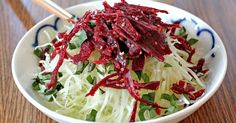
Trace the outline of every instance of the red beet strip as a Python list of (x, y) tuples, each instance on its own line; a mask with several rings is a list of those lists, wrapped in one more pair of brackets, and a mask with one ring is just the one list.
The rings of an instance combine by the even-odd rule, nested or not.
[(187, 94), (191, 100), (195, 100), (202, 95), (205, 91), (205, 89), (201, 89), (196, 92), (195, 91), (194, 93), (195, 89), (190, 83), (186, 83), (185, 81), (181, 80), (177, 83), (174, 83), (171, 88), (172, 91), (177, 94)]

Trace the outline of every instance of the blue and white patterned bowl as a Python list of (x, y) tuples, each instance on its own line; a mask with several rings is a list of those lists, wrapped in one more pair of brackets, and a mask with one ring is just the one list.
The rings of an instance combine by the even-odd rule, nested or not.
[[(164, 20), (171, 22), (177, 21), (181, 21), (181, 24), (184, 25), (191, 34), (193, 36), (200, 39), (199, 44), (197, 49), (201, 51), (204, 54), (208, 53), (212, 48), (217, 49), (211, 55), (208, 62), (211, 72), (208, 77), (208, 83), (205, 95), (199, 99), (196, 103), (184, 109), (173, 114), (156, 119), (145, 121), (147, 123), (162, 123), (177, 122), (185, 118), (194, 112), (208, 100), (209, 100), (219, 87), (221, 84), (225, 75), (227, 66), (227, 58), (226, 51), (221, 39), (211, 27), (203, 21), (197, 17), (185, 11), (175, 7), (166, 4), (155, 2), (149, 1), (141, 2), (138, 0), (129, 0), (129, 3), (138, 4), (155, 8), (162, 9), (169, 11), (169, 15), (161, 15)], [(37, 67), (37, 60), (33, 53), (34, 47), (39, 44), (43, 44), (47, 37), (42, 33), (45, 30), (51, 30), (62, 31), (64, 22), (58, 18), (54, 16), (50, 16), (40, 22), (27, 32), (20, 41), (17, 46), (14, 53), (12, 61), (12, 71), (15, 82), (17, 86), (26, 99), (37, 108), (50, 117), (55, 120), (59, 122), (87, 122), (65, 116), (57, 113), (47, 108), (47, 107), (41, 98), (36, 95), (31, 86), (32, 84), (33, 72), (34, 74)], [(79, 17), (83, 15), (87, 10), (96, 9), (102, 9), (102, 1), (98, 1), (77, 5), (72, 7), (67, 10), (75, 15)], [(117, 0), (110, 0), (109, 3), (119, 2)]]

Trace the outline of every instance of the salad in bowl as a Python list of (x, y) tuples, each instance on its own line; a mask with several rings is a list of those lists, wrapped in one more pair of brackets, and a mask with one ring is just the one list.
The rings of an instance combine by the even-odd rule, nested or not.
[[(224, 48), (220, 53), (216, 53), (223, 44), (211, 28), (201, 28), (197, 22), (204, 23), (194, 16), (191, 19), (172, 16), (174, 13), (162, 8), (162, 6), (150, 7), (129, 3), (124, 0), (110, 4), (106, 1), (102, 2), (103, 8), (88, 10), (84, 10), (83, 14), (77, 15), (75, 12), (75, 17), (67, 23), (63, 23), (59, 30), (57, 26), (59, 19), (55, 20), (54, 25), (46, 24), (37, 26), (35, 39), (30, 57), (33, 58), (31, 70), (31, 77), (29, 81), (31, 96), (36, 96), (40, 103), (40, 106), (44, 105), (48, 110), (62, 116), (74, 120), (72, 121), (56, 117), (56, 121), (69, 122), (89, 121), (100, 122), (126, 122), (153, 121), (178, 114), (180, 112), (192, 107), (192, 112), (202, 105), (207, 99), (203, 100), (204, 96), (210, 98), (219, 86), (225, 74), (226, 60), (220, 62), (223, 63), (222, 73), (215, 73), (216, 67), (212, 67), (211, 62), (219, 58), (220, 55), (226, 57)], [(214, 79), (213, 71), (215, 75), (220, 74), (217, 86), (212, 85), (215, 89), (210, 93), (211, 84)], [(15, 65), (16, 56), (13, 57), (13, 69)], [(17, 73), (13, 71), (13, 75), (16, 79)], [(193, 106), (202, 100), (201, 104)], [(213, 65), (220, 64), (215, 61)], [(168, 5), (157, 3), (164, 6)], [(22, 85), (17, 83), (18, 87)], [(52, 113), (49, 116), (54, 117)], [(38, 38), (41, 36), (45, 38)]]

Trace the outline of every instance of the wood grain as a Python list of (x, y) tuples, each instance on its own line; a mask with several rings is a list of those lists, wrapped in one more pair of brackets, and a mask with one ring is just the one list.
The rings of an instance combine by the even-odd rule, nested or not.
[[(12, 77), (11, 70), (11, 60), (13, 52), (20, 39), (33, 25), (49, 15), (49, 13), (28, 0), (0, 0), (0, 16), (1, 14), (0, 23), (0, 123), (56, 123), (34, 107), (21, 95), (16, 86)], [(230, 0), (225, 1), (221, 0), (178, 0), (173, 4), (176, 6), (186, 10), (200, 17), (201, 18), (213, 27), (223, 40), (227, 50), (228, 56), (228, 68), (226, 76), (221, 87), (212, 98), (197, 111), (189, 117), (180, 122), (183, 123), (236, 123), (236, 48), (236, 0)], [(55, 0), (60, 6), (67, 7), (80, 3), (88, 1), (89, 0)]]

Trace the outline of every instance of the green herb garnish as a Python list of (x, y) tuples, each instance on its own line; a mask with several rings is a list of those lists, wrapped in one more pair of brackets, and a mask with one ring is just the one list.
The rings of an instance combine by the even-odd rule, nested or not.
[(199, 41), (199, 40), (192, 38), (188, 40), (188, 44), (192, 46), (193, 45)]
[(34, 54), (38, 57), (41, 58), (43, 51), (38, 48), (34, 50)]
[(41, 89), (40, 88), (39, 83), (35, 81), (35, 82), (32, 83), (33, 89), (37, 91)]
[(185, 27), (183, 27), (179, 29), (179, 31), (178, 35), (183, 37), (183, 38), (187, 39), (188, 35)]
[[(139, 107), (140, 109), (138, 113), (139, 118), (141, 121), (145, 121), (146, 119), (144, 115), (144, 114), (147, 110), (149, 113), (149, 118), (153, 118), (156, 117), (157, 113), (156, 115), (155, 109), (150, 106), (148, 106), (142, 103), (140, 103)], [(147, 94), (143, 94), (142, 99), (146, 100), (150, 102), (154, 102), (155, 94), (155, 92), (151, 92)]]
[(100, 70), (101, 69), (96, 68), (97, 72), (102, 75), (104, 76), (105, 74), (106, 73)]
[(114, 70), (114, 68), (113, 63), (108, 63), (104, 65), (105, 67), (105, 74), (107, 72), (108, 68), (109, 67), (111, 67), (109, 66), (113, 67)]
[(56, 90), (59, 91), (63, 88), (64, 88), (62, 84), (59, 82), (58, 81), (55, 87)]
[(96, 65), (97, 64), (91, 63), (88, 65), (88, 72), (91, 72), (95, 69)]
[(139, 80), (141, 80), (142, 75), (142, 71), (135, 71), (136, 74)]
[(47, 53), (50, 54), (54, 49), (51, 45), (47, 45), (48, 50)]
[(143, 73), (142, 76), (143, 81), (145, 82), (149, 82), (150, 80), (149, 76), (145, 73)]
[(46, 89), (44, 94), (47, 95), (51, 95), (55, 93), (56, 91), (56, 89), (54, 87), (53, 89), (47, 90)]
[(79, 74), (78, 75), (82, 73), (89, 63), (89, 61), (88, 60), (84, 61), (84, 63), (83, 64), (80, 60), (77, 65), (77, 69), (75, 73), (75, 74)]
[(34, 82), (32, 84), (34, 90), (38, 91), (39, 89), (40, 91), (40, 85), (38, 84), (45, 84), (43, 79), (39, 78), (39, 76), (38, 76), (32, 80), (34, 80)]
[(168, 108), (166, 112), (169, 113), (173, 113), (177, 111), (178, 111), (178, 107), (176, 102), (178, 99), (173, 93), (172, 95), (166, 94), (165, 93), (161, 95), (161, 99), (163, 99), (169, 101), (171, 106)]
[(149, 111), (150, 107), (146, 106), (147, 107), (143, 107), (139, 110), (138, 114), (139, 118), (141, 121), (145, 121), (146, 119), (144, 115), (145, 112), (148, 111)]
[(87, 35), (85, 31), (86, 30), (81, 29), (83, 30), (81, 30), (75, 34), (75, 38), (78, 38), (75, 40), (78, 47), (81, 47), (82, 43), (87, 39)]
[[(142, 99), (152, 102), (154, 102), (155, 94), (155, 92), (151, 92), (147, 94), (143, 94), (142, 97)], [(143, 106), (147, 106), (145, 104), (141, 103), (139, 104), (141, 105), (139, 105), (141, 109)]]
[(185, 38), (187, 41), (188, 35), (188, 34), (184, 35), (183, 38)]
[(152, 109), (149, 109), (150, 118), (154, 118), (158, 115), (157, 114), (154, 108), (150, 108)]
[(63, 76), (62, 72), (58, 72), (58, 77), (62, 77)]
[(90, 26), (92, 28), (96, 26), (97, 25), (93, 22), (88, 22), (88, 26)]
[(172, 65), (166, 62), (164, 62), (164, 67), (172, 67)]
[(71, 50), (76, 49), (76, 45), (73, 43), (69, 43), (69, 49)]
[(94, 85), (96, 82), (96, 77), (92, 77), (90, 74), (89, 77), (88, 75), (86, 79), (90, 84)]
[(51, 96), (49, 100), (47, 101), (52, 102), (54, 100), (53, 97), (54, 95), (55, 99), (57, 96), (56, 92), (55, 94), (54, 92), (53, 96)]
[(187, 28), (183, 27), (179, 29), (179, 34), (177, 35), (182, 36), (186, 35), (186, 29)]
[(95, 121), (96, 119), (97, 111), (94, 109), (92, 109), (90, 113), (86, 116), (86, 120), (89, 121)]
[(57, 93), (57, 91), (60, 91), (63, 87), (63, 85), (59, 82), (57, 82), (56, 86), (55, 86), (51, 89), (46, 89), (44, 94), (47, 95), (51, 95)]
[(109, 69), (108, 74), (112, 74), (110, 73), (115, 72), (115, 70), (110, 70)]
[(136, 74), (139, 80), (141, 80), (141, 79), (145, 82), (149, 82), (150, 80), (149, 76), (145, 73), (144, 73), (141, 71), (135, 71)]

